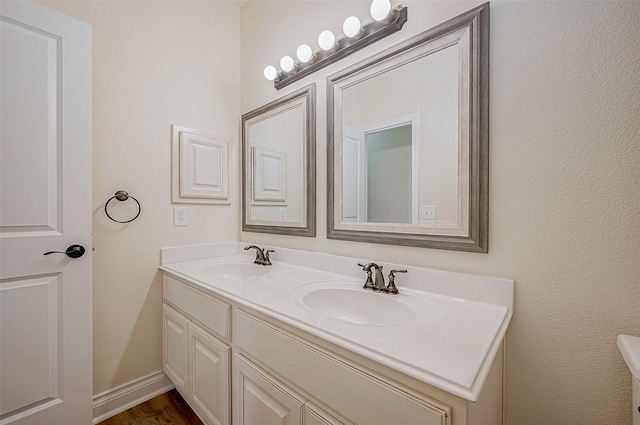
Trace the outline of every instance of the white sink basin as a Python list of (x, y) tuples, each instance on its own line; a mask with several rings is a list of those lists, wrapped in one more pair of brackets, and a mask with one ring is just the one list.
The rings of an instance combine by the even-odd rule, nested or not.
[(320, 315), (333, 319), (352, 324), (375, 326), (398, 326), (416, 323), (432, 323), (442, 316), (437, 306), (419, 297), (406, 294), (393, 295), (362, 289), (362, 283), (346, 282), (317, 282), (303, 286), (296, 291), (295, 298), (306, 308)]
[(266, 273), (265, 266), (258, 265), (251, 263), (223, 263), (210, 266), (204, 269), (203, 272), (215, 278), (226, 279), (243, 279), (257, 277), (264, 275)]
[(407, 306), (387, 296), (362, 290), (346, 289), (334, 289), (327, 288), (315, 290), (303, 296), (302, 301), (310, 309), (333, 318), (358, 324), (379, 325), (396, 325), (405, 323), (415, 318), (416, 314)]

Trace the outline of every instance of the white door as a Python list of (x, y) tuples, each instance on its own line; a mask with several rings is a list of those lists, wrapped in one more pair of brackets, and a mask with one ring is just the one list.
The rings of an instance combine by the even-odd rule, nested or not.
[(366, 185), (365, 142), (365, 135), (364, 131), (345, 126), (343, 130), (342, 157), (343, 168), (342, 173), (342, 222), (367, 222), (366, 207)]
[[(0, 93), (0, 424), (79, 425), (92, 423), (92, 325), (91, 252), (91, 28), (87, 25), (33, 2), (2, 2), (0, 6), (1, 24)], [(42, 255), (49, 251), (65, 251), (74, 244), (86, 248), (86, 253), (77, 259), (63, 254)]]

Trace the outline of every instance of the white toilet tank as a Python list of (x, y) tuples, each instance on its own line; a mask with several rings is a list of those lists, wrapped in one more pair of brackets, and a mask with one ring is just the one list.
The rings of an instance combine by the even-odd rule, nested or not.
[(618, 335), (618, 347), (632, 374), (632, 409), (633, 425), (640, 425), (640, 337), (636, 337), (627, 335)]

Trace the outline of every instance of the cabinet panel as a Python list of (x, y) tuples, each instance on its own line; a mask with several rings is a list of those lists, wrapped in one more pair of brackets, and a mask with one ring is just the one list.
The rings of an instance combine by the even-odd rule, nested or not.
[(163, 290), (165, 299), (207, 327), (224, 340), (229, 341), (230, 311), (230, 305), (207, 295), (188, 286), (170, 277), (165, 275), (163, 279)]
[(336, 419), (317, 406), (312, 403), (307, 402), (304, 407), (304, 425), (352, 425), (346, 422), (342, 422)]
[(196, 325), (192, 323), (189, 325), (190, 379), (190, 395), (193, 407), (208, 423), (218, 425), (226, 425), (230, 423), (229, 417), (230, 407), (230, 385), (229, 372), (230, 348)]
[(236, 346), (247, 352), (281, 376), (286, 376), (306, 391), (344, 416), (359, 424), (374, 425), (404, 424), (421, 425), (442, 425), (449, 424), (451, 407), (429, 398), (411, 394), (353, 366), (334, 355), (308, 343), (245, 312), (238, 310), (235, 325), (235, 334)]
[(170, 379), (183, 396), (187, 398), (186, 388), (186, 384), (188, 365), (188, 356), (187, 352), (188, 344), (187, 338), (188, 332), (188, 319), (183, 316), (167, 305), (163, 305), (163, 342), (164, 346), (163, 353), (163, 368), (165, 372)]
[(304, 399), (271, 377), (259, 368), (240, 356), (235, 356), (235, 372), (237, 379), (237, 397), (234, 403), (238, 420), (236, 425), (302, 425), (302, 407), (304, 403)]

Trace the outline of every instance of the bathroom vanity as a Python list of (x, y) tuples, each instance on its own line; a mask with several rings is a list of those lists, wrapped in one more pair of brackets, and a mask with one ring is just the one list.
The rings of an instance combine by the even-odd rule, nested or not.
[(164, 371), (182, 395), (206, 424), (254, 425), (258, 424), (463, 425), (496, 425), (502, 423), (503, 338), (512, 315), (513, 281), (382, 263), (386, 275), (392, 269), (408, 269), (408, 273), (397, 276), (398, 295), (376, 293), (361, 288), (367, 276), (357, 264), (363, 260), (273, 247), (272, 266), (254, 265), (254, 252), (243, 251), (244, 243), (225, 243), (162, 249), (163, 289)]

